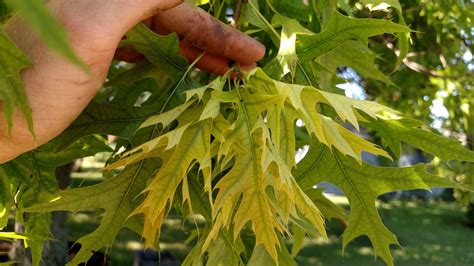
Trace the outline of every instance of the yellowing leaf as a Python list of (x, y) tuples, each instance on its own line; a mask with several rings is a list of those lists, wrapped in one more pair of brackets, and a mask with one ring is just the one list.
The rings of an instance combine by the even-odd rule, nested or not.
[[(286, 100), (293, 107), (296, 112), (289, 111), (285, 116), (290, 121), (294, 121), (297, 119), (302, 119), (308, 131), (316, 136), (321, 142), (330, 147), (334, 147), (343, 153), (355, 158), (360, 161), (361, 159), (361, 152), (365, 151), (390, 158), (387, 153), (352, 133), (329, 118), (319, 113), (317, 103), (324, 103), (329, 104), (343, 120), (347, 120), (358, 128), (358, 122), (356, 108), (368, 113), (370, 115), (375, 117), (377, 113), (388, 112), (397, 113), (389, 108), (371, 102), (352, 99), (339, 95), (318, 90), (312, 87), (298, 85), (294, 85), (281, 82), (273, 81), (260, 70), (256, 70), (254, 76), (256, 80), (252, 81), (253, 76), (249, 79), (249, 83), (256, 82), (265, 84), (262, 89), (269, 93), (274, 93), (279, 95), (286, 96)], [(279, 124), (273, 121), (274, 112), (271, 111), (270, 122), (277, 126)], [(293, 117), (288, 115), (294, 115)]]
[(292, 76), (294, 77), (298, 61), (298, 57), (296, 53), (296, 44), (297, 34), (304, 35), (311, 35), (312, 32), (303, 27), (299, 24), (297, 20), (291, 19), (278, 14), (276, 14), (274, 18), (276, 24), (281, 24), (282, 28), (280, 42), (280, 47), (277, 55), (275, 60), (277, 60), (282, 70), (281, 76), (291, 72)]
[(300, 212), (301, 211), (305, 218), (308, 219), (311, 224), (321, 233), (323, 237), (327, 239), (326, 232), (324, 226), (324, 221), (320, 211), (313, 202), (303, 191), (298, 185), (295, 180), (294, 186), (296, 191), (295, 192), (295, 204)]
[(190, 101), (192, 97), (197, 96), (198, 100), (200, 101), (203, 99), (204, 93), (210, 89), (221, 91), (222, 91), (224, 85), (225, 85), (227, 75), (223, 77), (218, 77), (206, 85), (198, 88), (188, 90), (185, 92), (186, 98), (186, 102)]
[(13, 232), (0, 232), (0, 239), (21, 239), (25, 240), (29, 238), (28, 237), (23, 235), (18, 234)]
[[(235, 162), (231, 169), (216, 185), (218, 191), (214, 205), (214, 215), (220, 220), (220, 211), (224, 205), (224, 200), (230, 198), (241, 197), (235, 216), (234, 234), (238, 234), (249, 220), (256, 235), (257, 245), (261, 244), (272, 258), (277, 261), (277, 247), (279, 243), (277, 233), (283, 232), (283, 226), (278, 220), (275, 214), (275, 208), (282, 208), (280, 213), (284, 214), (296, 208), (308, 218), (321, 234), (325, 235), (323, 221), (317, 208), (296, 186), (289, 171), (285, 169), (285, 164), (278, 154), (281, 149), (268, 149), (264, 148), (272, 136), (276, 134), (271, 135), (261, 117), (265, 109), (271, 110), (276, 117), (275, 121), (278, 121), (284, 98), (276, 95), (271, 97), (248, 93), (245, 89), (237, 90), (240, 100), (236, 99), (238, 108), (237, 119), (232, 133), (229, 132), (225, 138), (224, 146), (236, 144), (234, 146), (225, 150), (235, 149)], [(271, 186), (275, 191), (275, 195), (287, 195), (286, 204), (282, 205), (272, 202), (265, 191), (267, 186)], [(270, 171), (266, 170), (273, 160), (278, 169)], [(281, 187), (276, 180), (287, 184)], [(297, 212), (291, 211), (292, 215), (298, 216)], [(222, 220), (221, 224), (226, 224), (227, 220)], [(272, 133), (277, 128), (272, 128)], [(267, 182), (268, 178), (272, 181)]]
[(250, 97), (243, 99), (239, 113), (236, 127), (236, 131), (241, 133), (235, 135), (234, 143), (237, 142), (243, 148), (243, 152), (239, 149), (235, 163), (229, 172), (217, 183), (216, 187), (219, 191), (214, 204), (215, 214), (223, 207), (224, 200), (235, 195), (238, 197), (242, 194), (242, 199), (235, 215), (235, 219), (234, 234), (238, 234), (247, 222), (251, 220), (253, 231), (255, 232), (257, 244), (262, 244), (276, 262), (278, 257), (276, 246), (279, 245), (278, 239), (275, 229), (282, 230), (281, 226), (278, 222), (273, 211), (268, 198), (266, 196), (264, 181), (264, 172), (262, 168), (262, 153), (261, 146), (265, 144), (258, 135), (263, 133), (261, 129), (255, 131), (255, 135), (252, 133), (259, 114), (254, 108), (261, 106), (256, 105), (254, 106), (245, 104)]
[(195, 102), (193, 101), (189, 101), (184, 104), (176, 107), (173, 109), (163, 113), (153, 116), (149, 117), (142, 125), (140, 125), (139, 129), (150, 126), (159, 124), (163, 127), (167, 127), (170, 123), (174, 121), (184, 112)]
[[(203, 124), (191, 126), (182, 136), (180, 141), (173, 152), (170, 158), (164, 162), (162, 167), (153, 179), (152, 183), (145, 189), (146, 197), (143, 203), (135, 210), (133, 214), (143, 213), (145, 217), (145, 228), (144, 235), (147, 241), (147, 246), (152, 246), (155, 241), (155, 232), (159, 230), (162, 220), (173, 200), (174, 194), (179, 184), (183, 182), (191, 166), (194, 162), (198, 162), (202, 168), (210, 167), (210, 120)], [(189, 192), (184, 193), (189, 194)]]

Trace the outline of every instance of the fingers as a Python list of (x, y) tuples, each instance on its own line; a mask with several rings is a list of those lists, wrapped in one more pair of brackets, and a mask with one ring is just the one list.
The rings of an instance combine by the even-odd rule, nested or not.
[(138, 62), (143, 59), (143, 55), (141, 54), (135, 49), (131, 46), (126, 46), (122, 47), (116, 49), (114, 56), (114, 59), (131, 63), (135, 63)]
[[(194, 66), (207, 72), (213, 73), (217, 75), (224, 75), (229, 69), (230, 60), (228, 58), (209, 53), (195, 47), (185, 39), (180, 42), (180, 54), (188, 59), (190, 64), (200, 57), (200, 58)], [(131, 46), (126, 46), (117, 49), (114, 56), (115, 59), (127, 62), (134, 63), (139, 62), (144, 56), (141, 54)], [(166, 35), (172, 33), (163, 28), (156, 28), (157, 25), (151, 25), (151, 19), (143, 21), (144, 24), (152, 28), (152, 30), (161, 35)], [(239, 64), (240, 68), (247, 71), (251, 70), (256, 67), (256, 63), (250, 64)]]
[[(202, 70), (213, 73), (219, 75), (223, 75), (227, 72), (228, 68), (229, 61), (227, 58), (208, 53), (205, 53), (196, 64), (196, 67)], [(185, 40), (180, 43), (180, 53), (187, 58), (190, 63), (195, 61), (203, 52), (203, 51), (193, 46)]]
[(175, 7), (183, 3), (183, 0), (121, 0), (107, 1), (93, 0), (96, 5), (105, 5), (111, 11), (116, 12), (116, 17), (121, 18), (122, 23), (125, 22), (132, 21), (133, 25), (141, 21), (149, 18), (157, 13), (157, 12), (167, 10)]
[[(207, 53), (205, 53), (196, 64), (195, 66), (200, 69), (205, 71), (219, 75), (223, 75), (227, 72), (229, 60), (227, 58)], [(143, 59), (143, 55), (130, 46), (126, 46), (117, 49), (114, 56), (115, 59), (131, 63), (135, 63)], [(194, 62), (198, 58), (200, 57), (203, 51), (199, 49), (194, 47), (185, 41), (180, 42), (180, 54), (186, 57), (190, 63)]]
[[(229, 69), (229, 64), (230, 60), (224, 57), (208, 53), (205, 53), (199, 60), (196, 64), (196, 67), (202, 70), (213, 73), (218, 75), (222, 75), (226, 74)], [(180, 44), (180, 53), (188, 59), (190, 63), (195, 61), (203, 52), (203, 51), (193, 46), (189, 43), (183, 40)], [(239, 66), (242, 70), (249, 71), (256, 67), (256, 63), (252, 63), (250, 64), (239, 64)]]
[[(197, 68), (220, 75), (224, 75), (228, 70), (229, 61), (236, 61), (243, 70), (251, 70), (257, 65), (254, 63), (261, 59), (265, 53), (265, 49), (263, 45), (251, 38), (217, 20), (203, 10), (190, 4), (183, 3), (171, 9), (164, 11), (159, 11), (151, 20), (151, 29), (161, 35), (166, 35), (172, 32), (176, 32), (181, 38), (180, 51), (183, 56), (187, 57), (190, 62), (196, 60), (205, 50), (206, 52), (196, 64)], [(115, 58), (121, 60), (129, 62), (138, 62), (142, 57), (139, 53), (129, 47), (123, 47), (116, 50)], [(150, 23), (148, 19), (146, 24)]]
[(265, 55), (265, 47), (254, 39), (245, 35), (237, 30), (222, 23), (201, 9), (186, 3), (184, 3), (165, 11), (160, 11), (153, 19), (153, 28), (161, 28), (171, 32), (177, 32), (179, 36), (183, 38), (197, 48), (204, 50), (210, 53), (225, 57), (243, 64), (252, 64), (260, 60)]

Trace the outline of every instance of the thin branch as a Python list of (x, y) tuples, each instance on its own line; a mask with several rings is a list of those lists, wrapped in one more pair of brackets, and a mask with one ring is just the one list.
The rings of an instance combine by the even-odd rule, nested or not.
[(409, 60), (405, 58), (403, 62), (408, 68), (416, 72), (430, 76), (435, 77), (451, 79), (459, 79), (468, 76), (473, 76), (468, 74), (466, 75), (444, 75), (440, 74), (433, 70), (429, 69), (422, 65), (416, 62), (410, 61)]
[(238, 0), (237, 3), (234, 13), (233, 18), (234, 24), (233, 26), (237, 29), (239, 29), (240, 25), (239, 24), (241, 14), (242, 4), (243, 0)]

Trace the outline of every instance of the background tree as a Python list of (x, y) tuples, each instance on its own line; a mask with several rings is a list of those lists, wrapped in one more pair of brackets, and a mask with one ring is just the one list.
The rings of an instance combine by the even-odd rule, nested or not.
[[(365, 97), (372, 99), (399, 110), (404, 110), (407, 116), (422, 120), (444, 135), (459, 139), (469, 149), (473, 149), (472, 142), (474, 134), (474, 119), (471, 114), (474, 98), (472, 87), (472, 82), (474, 78), (472, 50), (473, 46), (472, 23), (472, 13), (473, 3), (460, 1), (403, 1), (400, 7), (404, 10), (403, 15), (406, 22), (414, 32), (410, 34), (410, 51), (400, 68), (390, 76), (396, 86), (388, 91), (384, 85), (377, 81), (364, 78), (360, 83), (364, 89)], [(438, 161), (441, 166), (440, 170), (472, 187), (473, 166), (469, 163), (452, 163), (448, 165)], [(392, 55), (390, 35), (385, 38), (374, 38), (369, 45), (380, 54), (378, 65), (386, 73), (390, 72), (391, 65), (384, 63), (384, 59)], [(371, 11), (367, 8), (352, 8), (355, 16), (370, 16), (390, 18), (393, 12), (386, 10)], [(471, 193), (457, 191), (456, 196), (464, 204), (468, 204), (471, 199)]]

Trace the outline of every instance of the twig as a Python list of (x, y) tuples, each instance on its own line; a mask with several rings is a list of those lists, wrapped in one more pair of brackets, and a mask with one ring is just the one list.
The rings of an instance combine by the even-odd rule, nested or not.
[(234, 23), (234, 27), (237, 29), (239, 29), (239, 23), (241, 14), (242, 4), (243, 1), (242, 0), (238, 0), (237, 3), (234, 13), (233, 17)]
[(467, 76), (472, 76), (472, 74), (462, 75), (444, 75), (440, 74), (433, 70), (429, 69), (422, 65), (416, 62), (410, 61), (406, 58), (405, 58), (403, 62), (408, 68), (416, 72), (424, 74), (428, 76), (443, 78), (452, 79), (459, 79), (464, 78)]

